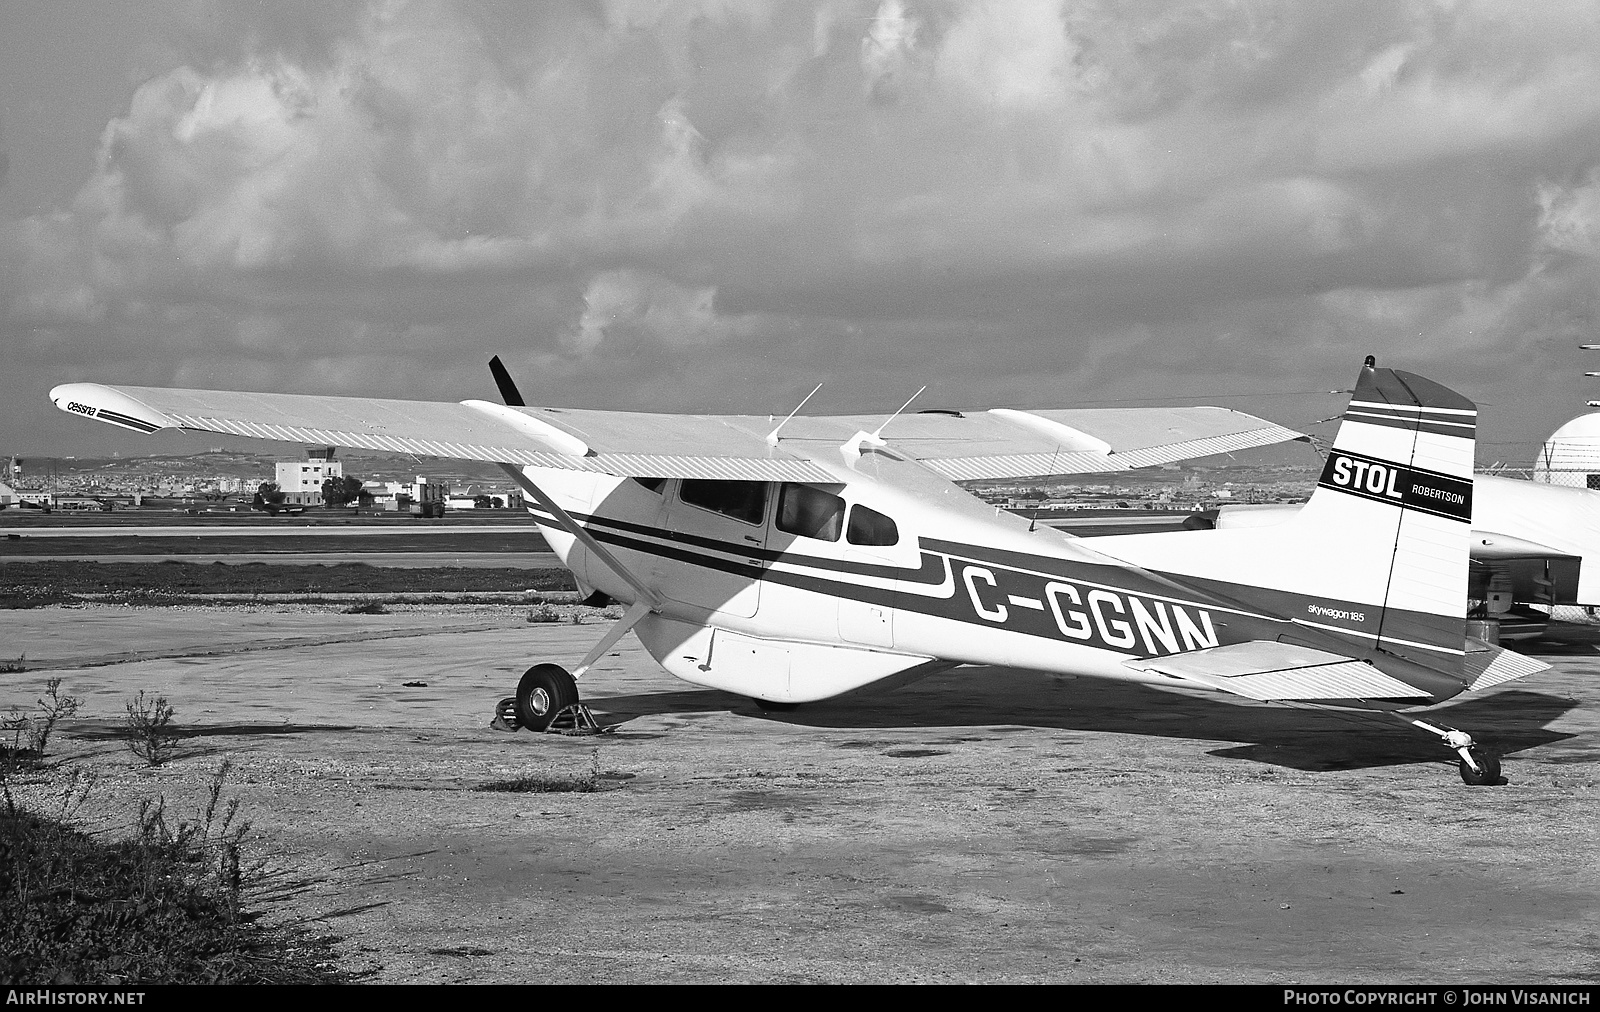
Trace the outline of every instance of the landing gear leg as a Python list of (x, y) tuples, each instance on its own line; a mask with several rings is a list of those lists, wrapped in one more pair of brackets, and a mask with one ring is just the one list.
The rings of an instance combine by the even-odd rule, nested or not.
[[(599, 561), (633, 589), (636, 602), (587, 655), (571, 675), (566, 676), (572, 684), (572, 698), (568, 705), (575, 714), (575, 722), (584, 719), (587, 711), (577, 700), (575, 678), (583, 674), (596, 662), (629, 630), (646, 615), (661, 608), (661, 599), (647, 584), (625, 566), (583, 526), (529, 478), (524, 468), (502, 462), (498, 466), (554, 518), (557, 525), (577, 540)], [(517, 713), (519, 719), (523, 716), (522, 693), (519, 687)], [(593, 724), (592, 716), (587, 716), (588, 723)], [(547, 725), (534, 729), (543, 730)]]
[(1441, 737), (1445, 745), (1460, 756), (1459, 771), (1463, 782), (1472, 786), (1501, 786), (1507, 782), (1501, 774), (1499, 757), (1491, 753), (1481, 750), (1467, 732), (1419, 719), (1410, 719), (1396, 714), (1408, 723)]
[(546, 663), (530, 667), (520, 681), (516, 695), (501, 701), (497, 708), (496, 720), (490, 725), (499, 729), (512, 731), (523, 728), (538, 732), (547, 731), (560, 720), (559, 727), (578, 732), (591, 733), (602, 729), (581, 702), (576, 682), (640, 620), (652, 610), (649, 602), (640, 602), (631, 606), (621, 619), (614, 624), (571, 673), (558, 665)]
[(623, 616), (611, 627), (596, 645), (583, 659), (573, 673), (574, 678), (580, 678), (585, 673), (630, 630), (646, 615), (652, 611), (652, 605), (644, 600), (630, 606)]

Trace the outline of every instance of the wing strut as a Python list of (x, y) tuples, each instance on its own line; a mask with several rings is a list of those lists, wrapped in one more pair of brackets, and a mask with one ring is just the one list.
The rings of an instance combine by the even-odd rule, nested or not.
[[(527, 477), (518, 466), (501, 462), (499, 467), (554, 517), (563, 530), (572, 535), (598, 559), (634, 589), (639, 604), (647, 605), (647, 611), (658, 611), (662, 605), (659, 596), (634, 575), (569, 514)], [(639, 618), (621, 628), (624, 632)], [(593, 662), (586, 658), (585, 666)]]
[(614, 623), (604, 636), (589, 652), (571, 673), (574, 679), (578, 679), (647, 614), (653, 610), (651, 605), (642, 599), (629, 607), (621, 619)]

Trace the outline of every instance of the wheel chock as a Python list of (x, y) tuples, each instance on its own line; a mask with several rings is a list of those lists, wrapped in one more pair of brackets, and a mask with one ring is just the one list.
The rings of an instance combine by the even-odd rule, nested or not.
[[(577, 703), (563, 709), (555, 715), (546, 731), (567, 736), (583, 736), (610, 733), (615, 730), (615, 726), (602, 725), (587, 706)], [(489, 724), (491, 729), (506, 732), (515, 732), (521, 729), (522, 725), (516, 714), (516, 697), (505, 697), (496, 704), (496, 714)]]
[(494, 730), (508, 732), (516, 732), (522, 727), (516, 712), (516, 697), (505, 697), (497, 703), (495, 710), (496, 714), (489, 726)]
[(557, 713), (546, 731), (571, 736), (583, 736), (610, 733), (615, 727), (600, 724), (588, 707), (580, 702), (567, 707)]

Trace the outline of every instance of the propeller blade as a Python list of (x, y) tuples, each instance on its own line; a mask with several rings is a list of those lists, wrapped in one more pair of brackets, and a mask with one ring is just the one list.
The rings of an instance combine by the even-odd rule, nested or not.
[(489, 362), (489, 368), (505, 404), (509, 406), (527, 406), (525, 402), (513, 380), (498, 356), (493, 356)]

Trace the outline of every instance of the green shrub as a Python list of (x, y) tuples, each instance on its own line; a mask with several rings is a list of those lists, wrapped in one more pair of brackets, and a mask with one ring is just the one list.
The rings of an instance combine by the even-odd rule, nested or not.
[(334, 963), (333, 939), (294, 929), (268, 929), (243, 907), (246, 897), (262, 881), (261, 870), (241, 860), (241, 845), (250, 827), (237, 817), (237, 800), (222, 803), (221, 792), (231, 764), (223, 763), (213, 779), (205, 806), (194, 818), (169, 821), (164, 799), (143, 803), (133, 836), (109, 843), (68, 826), (64, 820), (12, 808), (0, 813), (0, 901), (7, 914), (0, 918), (0, 980), (83, 985), (149, 983), (309, 983), (347, 980)]
[(127, 715), (125, 721), (128, 730), (127, 745), (133, 753), (152, 767), (160, 766), (172, 759), (176, 754), (179, 735), (176, 727), (172, 722), (175, 711), (164, 696), (158, 695), (147, 701), (144, 690), (140, 690), (137, 697), (126, 704)]
[(538, 607), (530, 610), (527, 617), (527, 622), (531, 624), (539, 624), (556, 623), (561, 620), (560, 611), (548, 604), (540, 604)]
[(59, 720), (74, 717), (81, 705), (81, 698), (60, 695), (61, 678), (48, 679), (45, 694), (37, 700), (37, 712), (25, 713), (14, 707), (0, 717), (0, 764), (0, 776), (4, 776), (19, 764), (30, 764), (42, 758), (47, 750), (49, 740)]

